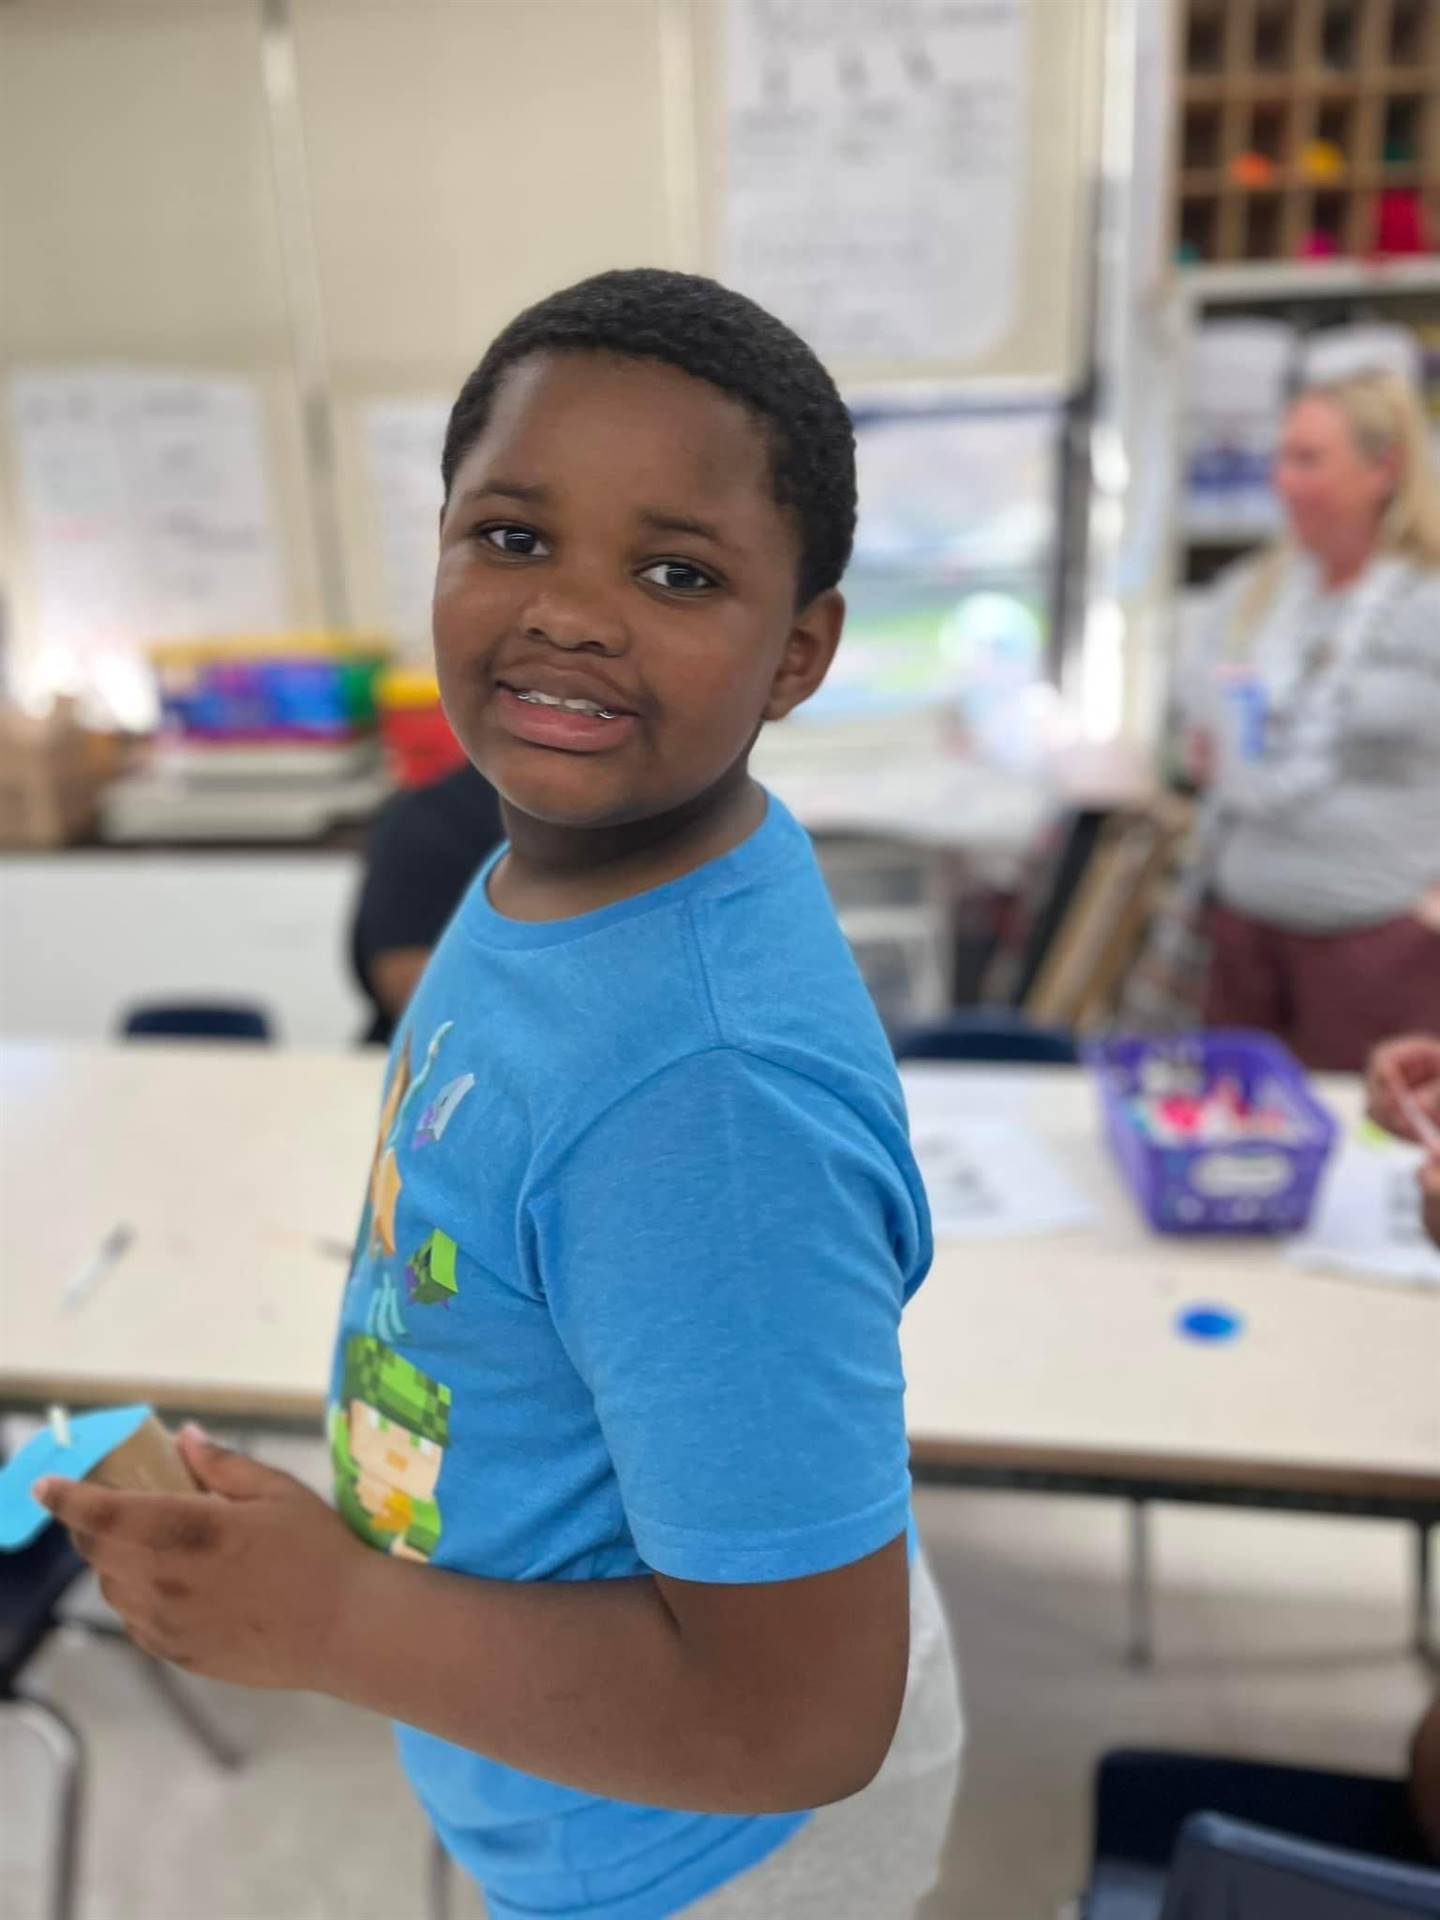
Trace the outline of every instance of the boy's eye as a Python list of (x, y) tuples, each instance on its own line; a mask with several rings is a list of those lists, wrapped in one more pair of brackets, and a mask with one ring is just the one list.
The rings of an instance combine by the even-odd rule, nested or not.
[(492, 525), (477, 529), (478, 537), (497, 551), (503, 554), (518, 557), (530, 557), (545, 551), (543, 543), (538, 535), (529, 529), (513, 525)]
[(640, 577), (669, 591), (685, 594), (700, 593), (713, 588), (717, 584), (711, 576), (691, 564), (672, 560), (661, 560), (643, 570)]

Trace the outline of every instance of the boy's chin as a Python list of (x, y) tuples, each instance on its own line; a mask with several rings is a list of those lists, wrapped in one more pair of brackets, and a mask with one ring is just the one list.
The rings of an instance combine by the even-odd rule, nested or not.
[(512, 764), (480, 768), (498, 791), (508, 810), (555, 829), (594, 831), (624, 825), (643, 818), (656, 810), (638, 797), (595, 777), (594, 763), (567, 764), (565, 756), (554, 755), (557, 765), (547, 768), (517, 768)]

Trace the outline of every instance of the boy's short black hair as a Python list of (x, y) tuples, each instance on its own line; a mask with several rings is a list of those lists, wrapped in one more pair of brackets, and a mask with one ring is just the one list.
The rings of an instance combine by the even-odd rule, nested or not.
[(609, 270), (556, 293), (521, 313), (500, 332), (462, 388), (449, 418), (441, 460), (446, 498), (458, 465), (486, 425), (496, 389), (507, 369), (541, 351), (592, 351), (663, 362), (708, 383), (746, 406), (760, 420), (770, 444), (772, 486), (776, 502), (794, 512), (802, 534), (798, 604), (839, 582), (850, 557), (856, 518), (854, 438), (851, 420), (832, 379), (814, 353), (793, 331), (750, 299), (708, 278), (660, 269)]

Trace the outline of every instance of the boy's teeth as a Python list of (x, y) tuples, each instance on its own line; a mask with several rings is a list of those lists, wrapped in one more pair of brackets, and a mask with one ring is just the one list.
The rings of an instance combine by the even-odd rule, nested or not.
[(583, 699), (564, 699), (533, 690), (522, 690), (516, 697), (527, 703), (566, 709), (605, 718), (616, 717), (613, 712), (592, 701)]

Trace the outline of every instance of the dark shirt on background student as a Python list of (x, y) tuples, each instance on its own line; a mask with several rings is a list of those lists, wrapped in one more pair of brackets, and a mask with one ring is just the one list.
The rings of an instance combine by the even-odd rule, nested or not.
[(365, 873), (351, 932), (351, 961), (356, 978), (375, 1012), (364, 1041), (386, 1045), (433, 949), (480, 864), (504, 837), (498, 797), (488, 782), (468, 763), (433, 784), (400, 792), (388, 801), (372, 823), (366, 849)]

